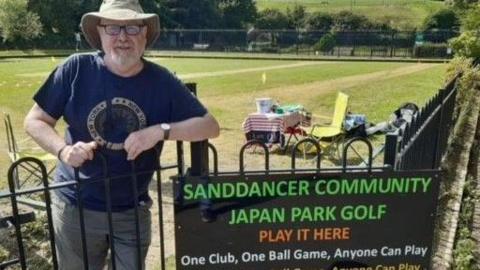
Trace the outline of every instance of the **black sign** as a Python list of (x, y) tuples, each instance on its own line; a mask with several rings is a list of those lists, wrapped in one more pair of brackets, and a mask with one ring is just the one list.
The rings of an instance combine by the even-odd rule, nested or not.
[(429, 269), (436, 202), (439, 184), (438, 171), (355, 173), (341, 174), (329, 173), (301, 175), (237, 176), (212, 177), (208, 179), (194, 178), (177, 179), (175, 191), (179, 195), (175, 208), (176, 269), (276, 269), (280, 270), (307, 269), (327, 269), (344, 270), (363, 269), (386, 270), (412, 270)]

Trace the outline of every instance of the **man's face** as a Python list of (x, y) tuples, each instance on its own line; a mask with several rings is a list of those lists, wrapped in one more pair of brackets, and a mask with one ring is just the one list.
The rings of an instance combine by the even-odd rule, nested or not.
[[(138, 63), (144, 52), (146, 44), (146, 40), (147, 28), (141, 20), (135, 21), (122, 21), (102, 19), (97, 27), (101, 40), (103, 50), (106, 56), (110, 58), (112, 64), (117, 65), (123, 68), (132, 66)], [(142, 26), (137, 34), (134, 34), (135, 27), (130, 27), (130, 30), (125, 28), (129, 26)], [(118, 26), (122, 27), (118, 34)]]

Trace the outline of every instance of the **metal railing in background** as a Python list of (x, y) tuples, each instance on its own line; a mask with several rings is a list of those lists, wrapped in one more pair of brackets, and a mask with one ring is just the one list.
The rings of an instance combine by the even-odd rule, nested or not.
[[(159, 39), (153, 44), (152, 49), (157, 50), (201, 51), (220, 52), (280, 53), (284, 54), (342, 56), (353, 57), (416, 57), (421, 58), (425, 57), (448, 58), (452, 56), (447, 44), (448, 40), (459, 35), (457, 30), (435, 30), (419, 33), (415, 31), (338, 31), (333, 33), (328, 31), (286, 30), (263, 30), (255, 29), (251, 30), (223, 29), (167, 29), (162, 32)], [(333, 36), (333, 43), (331, 48), (322, 51), (314, 46), (326, 35)], [(422, 50), (418, 49), (428, 44), (434, 47)], [(417, 40), (420, 35), (422, 40)]]
[[(453, 53), (448, 44), (448, 40), (459, 35), (459, 31), (454, 29), (432, 30), (421, 32), (414, 31), (378, 30), (334, 31), (304, 30), (218, 29), (164, 29), (154, 44), (149, 48), (150, 50), (214, 52), (231, 53), (238, 52), (256, 54), (287, 54), (308, 57), (328, 56), (333, 57), (342, 57), (417, 58), (439, 58), (444, 59), (453, 57)], [(50, 42), (37, 44), (33, 42), (22, 45), (21, 49), (26, 51), (31, 50), (57, 50), (55, 54), (62, 56), (75, 48), (75, 43), (70, 40), (59, 40), (53, 44)], [(314, 46), (325, 36), (333, 37), (328, 42), (329, 46), (323, 49)], [(7, 50), (16, 49), (10, 45), (0, 43), (0, 50)], [(86, 41), (82, 40), (81, 50), (92, 50)], [(60, 53), (58, 50), (67, 50)]]

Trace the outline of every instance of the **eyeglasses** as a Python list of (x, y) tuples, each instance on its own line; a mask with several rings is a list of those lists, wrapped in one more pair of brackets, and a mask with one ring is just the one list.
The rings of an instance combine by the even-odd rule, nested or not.
[(124, 26), (116, 25), (99, 25), (99, 26), (104, 28), (107, 35), (116, 36), (120, 34), (122, 29), (124, 29), (125, 33), (128, 35), (137, 35), (139, 34), (141, 30), (145, 25), (122, 25)]

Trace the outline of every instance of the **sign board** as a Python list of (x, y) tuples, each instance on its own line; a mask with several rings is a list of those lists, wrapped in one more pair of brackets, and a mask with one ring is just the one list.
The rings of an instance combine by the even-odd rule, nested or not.
[[(416, 269), (429, 269), (436, 203), (439, 184), (439, 171), (409, 171), (405, 172), (350, 173), (295, 174), (260, 176), (233, 176), (211, 177), (208, 181), (187, 177), (181, 182), (176, 178), (175, 192), (182, 195), (183, 201), (175, 206), (176, 269), (276, 269), (280, 270), (307, 269), (311, 270), (332, 269), (341, 270), (348, 266), (365, 267), (352, 269), (411, 270)], [(202, 222), (200, 215), (201, 205), (206, 206), (210, 202), (217, 219), (211, 223)]]

